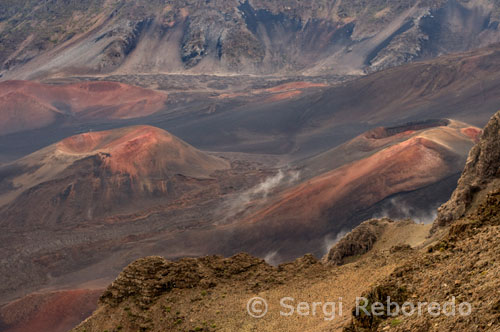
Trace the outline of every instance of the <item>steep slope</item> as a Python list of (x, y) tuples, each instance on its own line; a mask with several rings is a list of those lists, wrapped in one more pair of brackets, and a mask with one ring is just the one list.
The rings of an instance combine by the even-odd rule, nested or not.
[(450, 200), (439, 209), (438, 218), (436, 222), (436, 227), (445, 225), (466, 216), (469, 210), (474, 211), (478, 203), (484, 200), (484, 195), (500, 186), (498, 181), (500, 168), (500, 142), (498, 138), (500, 131), (500, 113), (497, 113), (489, 122), (482, 135), (481, 142), (475, 146), (470, 153), (467, 162), (466, 167), (459, 181), (458, 186)]
[(331, 1), (317, 0), (306, 3), (299, 1), (226, 0), (199, 2), (191, 0), (142, 2), (134, 0), (107, 1), (99, 0), (87, 0), (80, 2), (51, 1), (40, 5), (34, 1), (25, 0), (20, 3), (9, 1), (1, 5), (0, 29), (2, 44), (0, 56), (4, 77), (24, 79), (57, 75), (111, 73), (192, 73), (215, 74), (243, 73), (264, 74), (287, 74), (303, 72), (315, 75), (328, 73), (345, 74), (358, 74), (446, 53), (473, 49), (500, 40), (498, 3), (478, 0), (402, 1)]
[[(470, 153), (468, 162), (456, 190), (449, 201), (440, 210), (440, 216), (434, 226), (435, 231), (440, 230), (441, 240), (414, 260), (403, 264), (385, 280), (364, 295), (371, 301), (386, 302), (386, 297), (390, 296), (400, 305), (404, 302), (436, 302), (442, 304), (456, 297), (457, 305), (464, 302), (470, 303), (472, 309), (469, 315), (440, 315), (436, 318), (429, 314), (391, 317), (384, 315), (377, 317), (364, 315), (354, 316), (350, 325), (344, 331), (383, 331), (392, 326), (391, 331), (418, 331), (427, 330), (444, 331), (453, 330), (468, 331), (472, 330), (499, 331), (499, 307), (498, 294), (500, 265), (498, 261), (499, 253), (500, 214), (499, 157), (499, 146), (500, 132), (498, 124), (500, 111), (489, 122), (480, 141)], [(456, 208), (456, 213), (451, 212)]]
[[(312, 251), (322, 254), (338, 232), (355, 226), (363, 220), (345, 219), (343, 223), (325, 216), (329, 209), (349, 199), (349, 190), (359, 189), (366, 196), (355, 197), (360, 205), (345, 205), (342, 211), (350, 211), (354, 214), (361, 209), (371, 217), (376, 210), (367, 210), (361, 204), (379, 204), (388, 195), (406, 190), (415, 191), (427, 197), (441, 197), (451, 185), (442, 179), (453, 175), (465, 160), (465, 155), (478, 133), (479, 129), (451, 120), (435, 120), (395, 127), (377, 129), (360, 136), (333, 153), (325, 153), (310, 160), (309, 170), (304, 169), (304, 183), (297, 186), (297, 170), (274, 170), (263, 164), (232, 160), (230, 169), (228, 162), (198, 151), (160, 129), (144, 126), (138, 126), (102, 132), (92, 132), (71, 137), (2, 168), (2, 224), (5, 230), (0, 237), (0, 249), (5, 263), (2, 267), (2, 300), (8, 301), (44, 286), (54, 289), (71, 288), (99, 279), (100, 285), (110, 280), (129, 262), (140, 257), (160, 254), (170, 258), (218, 253), (231, 255), (243, 249), (277, 262)], [(279, 203), (292, 192), (307, 196), (307, 191), (299, 188), (311, 188), (324, 198), (317, 207), (324, 210), (318, 215), (312, 214), (300, 223), (284, 223), (280, 215), (272, 215), (272, 219), (256, 219), (262, 212), (286, 206)], [(347, 190), (339, 197), (321, 188), (330, 188), (334, 174), (356, 173), (357, 165), (364, 165), (373, 171), (373, 176), (384, 180), (382, 190), (367, 176), (344, 177)], [(300, 216), (303, 200), (291, 208), (283, 216)], [(413, 175), (415, 170), (432, 175), (417, 181)], [(407, 199), (410, 203), (418, 202), (418, 195)], [(315, 186), (322, 179), (327, 179), (325, 186)], [(307, 161), (297, 166), (307, 167)]]
[(45, 127), (69, 119), (82, 121), (109, 120), (120, 120), (147, 116), (164, 109), (167, 96), (162, 93), (131, 86), (115, 82), (90, 82), (62, 85), (49, 85), (26, 81), (8, 81), (0, 83), (0, 135), (3, 135)]
[[(345, 143), (311, 158), (306, 159), (296, 164), (303, 170), (305, 177), (312, 177), (354, 161), (366, 158), (391, 146), (402, 143), (412, 137), (415, 133), (419, 132), (426, 136), (434, 140), (438, 140), (444, 145), (453, 146), (453, 150), (461, 154), (466, 154), (470, 147), (470, 141), (476, 142), (481, 132), (479, 128), (456, 121), (452, 121), (446, 119), (436, 120), (418, 121), (401, 125), (389, 127), (379, 127), (366, 132)], [(464, 138), (469, 138), (469, 140), (462, 140)], [(442, 130), (436, 130), (437, 127)]]

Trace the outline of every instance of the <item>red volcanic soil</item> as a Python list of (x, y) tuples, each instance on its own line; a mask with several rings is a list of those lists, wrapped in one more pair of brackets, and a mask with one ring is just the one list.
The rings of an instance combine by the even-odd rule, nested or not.
[(465, 128), (461, 130), (462, 133), (470, 138), (475, 142), (479, 142), (480, 137), (483, 131), (478, 128), (474, 127), (468, 127), (470, 128)]
[(291, 82), (263, 90), (260, 92), (271, 93), (275, 94), (266, 100), (268, 102), (273, 102), (285, 100), (294, 98), (301, 95), (305, 89), (317, 87), (325, 87), (328, 85), (320, 83), (302, 82)]
[(273, 93), (294, 90), (304, 89), (316, 87), (326, 87), (327, 85), (322, 83), (302, 82), (289, 82), (291, 83), (286, 83), (278, 86), (266, 89), (267, 92), (271, 92)]
[(56, 108), (21, 92), (13, 91), (4, 93), (0, 86), (0, 134), (5, 134), (32, 129), (40, 128), (49, 125), (55, 121), (58, 113), (60, 113)]
[(340, 168), (313, 179), (284, 194), (277, 204), (255, 216), (257, 220), (263, 219), (270, 215), (277, 216), (282, 216), (293, 210), (294, 215), (312, 216), (323, 210), (329, 203), (342, 200), (357, 191), (357, 202), (365, 206), (369, 206), (394, 193), (416, 189), (426, 183), (431, 183), (447, 169), (446, 164), (438, 152), (434, 143), (423, 138), (414, 138), (385, 150), (370, 157)]
[[(457, 172), (460, 167), (463, 156), (452, 148), (441, 144), (433, 139), (417, 135), (383, 149), (373, 154), (313, 178), (283, 193), (276, 201), (266, 208), (255, 213), (246, 219), (250, 223), (261, 222), (272, 223), (276, 225), (300, 225), (307, 226), (310, 222), (312, 227), (321, 227), (318, 223), (335, 222), (324, 217), (328, 211), (334, 211), (335, 219), (340, 222), (344, 221), (348, 214), (361, 208), (369, 207), (394, 194), (412, 191), (430, 184), (435, 183)], [(409, 131), (394, 132), (392, 138), (410, 135)], [(375, 136), (384, 137), (388, 133), (380, 131), (369, 134), (381, 134)], [(456, 141), (468, 141), (465, 136)], [(378, 137), (371, 141), (379, 141)], [(362, 144), (361, 148), (368, 148)], [(385, 141), (386, 137), (380, 140)]]
[(275, 95), (267, 99), (268, 102), (274, 102), (289, 99), (296, 97), (302, 94), (302, 91), (298, 90), (294, 91), (291, 91), (278, 94)]
[(13, 193), (9, 193), (4, 197), (6, 206), (1, 210), (0, 222), (17, 228), (23, 225), (43, 223), (44, 227), (62, 222), (86, 221), (104, 218), (115, 220), (117, 215), (147, 215), (149, 210), (181, 198), (203, 188), (214, 180), (213, 176), (216, 171), (231, 169), (230, 161), (200, 151), (161, 129), (149, 126), (134, 126), (107, 131), (86, 133), (70, 137), (23, 158), (12, 165), (30, 168), (29, 172), (14, 175), (20, 182)]
[(305, 89), (313, 88), (318, 87), (325, 87), (329, 85), (321, 83), (303, 82), (291, 82), (276, 86), (271, 88), (254, 90), (250, 92), (231, 93), (227, 93), (219, 95), (218, 98), (223, 99), (227, 99), (240, 97), (244, 96), (259, 95), (259, 96), (263, 94), (272, 95), (265, 102), (272, 102), (284, 100), (292, 98), (301, 95)]
[(0, 83), (0, 135), (26, 130), (34, 129), (49, 125), (55, 121), (58, 114), (72, 116), (86, 120), (107, 119), (126, 119), (146, 116), (164, 109), (167, 98), (165, 94), (116, 82), (87, 82), (64, 85), (50, 85), (27, 81), (8, 81)]
[(50, 293), (33, 294), (6, 305), (0, 309), (0, 327), (3, 332), (64, 332), (68, 331), (90, 316), (97, 306), (98, 299), (103, 290), (69, 290)]
[(78, 135), (65, 139), (57, 144), (57, 149), (67, 154), (74, 154), (93, 155), (99, 153), (104, 153), (109, 155), (105, 160), (105, 165), (114, 173), (123, 173), (134, 177), (141, 176), (148, 176), (155, 174), (177, 173), (195, 177), (207, 177), (217, 169), (225, 169), (229, 164), (221, 159), (210, 156), (196, 149), (165, 131), (151, 126), (135, 126), (100, 132), (92, 132)]

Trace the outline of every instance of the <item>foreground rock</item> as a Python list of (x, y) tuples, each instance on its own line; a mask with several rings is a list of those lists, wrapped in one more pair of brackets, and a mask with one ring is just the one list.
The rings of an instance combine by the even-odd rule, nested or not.
[(394, 222), (386, 218), (386, 220), (374, 220), (366, 221), (349, 233), (333, 246), (324, 258), (324, 263), (335, 265), (341, 265), (345, 263), (347, 259), (364, 254), (372, 249), (375, 243), (380, 237), (387, 224)]
[[(298, 300), (337, 301), (341, 296), (348, 305), (355, 303), (354, 295), (361, 290), (366, 290), (373, 281), (380, 280), (394, 269), (396, 264), (411, 257), (413, 250), (394, 250), (395, 247), (405, 247), (406, 240), (421, 241), (426, 238), (420, 235), (405, 240), (392, 236), (388, 226), (376, 243), (375, 248), (362, 255), (352, 258), (351, 263), (336, 267), (323, 264), (309, 254), (293, 262), (273, 267), (261, 260), (243, 253), (227, 259), (215, 256), (193, 259), (183, 259), (173, 262), (160, 257), (150, 257), (138, 260), (127, 267), (101, 296), (98, 308), (92, 316), (73, 330), (78, 332), (117, 331), (134, 331), (142, 329), (150, 331), (298, 331), (311, 330), (324, 332), (339, 331), (349, 318), (346, 311), (334, 320), (326, 322), (321, 315), (303, 317), (299, 320), (283, 318), (280, 314), (280, 299), (291, 296)], [(270, 308), (268, 314), (260, 319), (253, 318), (247, 311), (247, 301), (257, 296), (266, 299)], [(394, 227), (411, 234), (427, 234), (430, 227), (406, 222), (393, 222)]]
[(478, 201), (484, 200), (484, 195), (500, 186), (500, 113), (496, 113), (491, 119), (483, 132), (480, 143), (475, 146), (470, 152), (465, 169), (450, 200), (439, 209), (438, 219), (435, 226), (437, 227), (444, 226), (467, 215), (472, 210), (476, 207)]

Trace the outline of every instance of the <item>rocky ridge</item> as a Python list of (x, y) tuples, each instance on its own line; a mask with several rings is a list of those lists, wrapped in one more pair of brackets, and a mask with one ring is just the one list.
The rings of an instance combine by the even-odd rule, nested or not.
[(373, 219), (363, 223), (345, 236), (336, 244), (332, 247), (323, 259), (325, 263), (333, 265), (343, 265), (347, 259), (355, 256), (362, 255), (370, 251), (373, 247), (375, 243), (379, 238), (385, 227), (389, 223), (393, 223), (394, 221), (387, 219), (377, 220), (379, 219)]
[(267, 74), (286, 75), (304, 73), (309, 75), (340, 74), (362, 74), (446, 53), (470, 50), (500, 41), (498, 4), (490, 1), (441, 0), (437, 1), (420, 0), (334, 1), (316, 0), (305, 3), (301, 1), (223, 0), (201, 2), (193, 0), (179, 1), (159, 0), (146, 3), (135, 0), (106, 1), (102, 0), (87, 0), (77, 3), (58, 0), (39, 5), (34, 1), (6, 2), (1, 5), (0, 28), (1, 39), (0, 62), (3, 76), (9, 78), (27, 78), (68, 75), (115, 73), (140, 73)]
[(479, 144), (475, 145), (470, 152), (464, 171), (450, 200), (439, 209), (438, 218), (436, 222), (435, 227), (444, 226), (467, 215), (470, 210), (474, 211), (474, 207), (480, 202), (489, 191), (499, 187), (500, 175), (500, 113), (496, 113), (490, 120), (483, 133)]
[[(229, 258), (215, 256), (183, 259), (173, 262), (160, 257), (150, 257), (138, 260), (127, 267), (102, 295), (99, 301), (99, 307), (93, 315), (73, 331), (132, 331), (139, 329), (150, 331), (217, 331), (252, 330), (301, 331), (306, 327), (314, 327), (315, 320), (291, 324), (285, 321), (280, 322), (278, 308), (272, 305), (277, 298), (296, 293), (298, 297), (313, 292), (321, 292), (323, 297), (332, 291), (332, 284), (349, 282), (346, 279), (355, 279), (354, 284), (346, 287), (366, 288), (370, 282), (362, 275), (372, 268), (372, 276), (377, 279), (391, 270), (395, 262), (407, 258), (408, 250), (378, 250), (358, 257), (354, 263), (335, 267), (323, 264), (309, 254), (290, 263), (272, 266), (264, 261), (245, 254), (239, 254)], [(256, 320), (247, 314), (246, 308), (247, 300), (256, 296), (262, 296), (270, 301), (270, 314), (261, 320)], [(317, 331), (331, 331), (331, 325), (324, 324)], [(347, 315), (339, 318), (337, 325), (347, 320)], [(349, 297), (348, 303), (354, 300)], [(379, 220), (381, 224), (387, 220)]]

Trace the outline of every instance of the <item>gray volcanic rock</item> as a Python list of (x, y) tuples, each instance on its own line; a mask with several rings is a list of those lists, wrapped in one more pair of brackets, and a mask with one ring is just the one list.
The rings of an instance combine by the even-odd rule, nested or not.
[(238, 0), (199, 1), (195, 0), (146, 2), (134, 0), (122, 0), (114, 2), (99, 0), (87, 0), (76, 3), (57, 0), (38, 6), (36, 1), (23, 1), (19, 4), (0, 3), (0, 26), (0, 78), (44, 78), (56, 74), (74, 75), (112, 73), (154, 73), (231, 74), (235, 73), (292, 75), (305, 73), (311, 75), (339, 74), (343, 75), (362, 74), (421, 59), (432, 58), (442, 54), (470, 50), (500, 41), (499, 4), (487, 4), (483, 1), (447, 0), (432, 1), (388, 0), (365, 1), (361, 0), (345, 1), (314, 0), (306, 3), (302, 1)]
[(500, 180), (500, 111), (493, 116), (484, 130), (480, 142), (471, 150), (463, 173), (458, 183), (458, 185), (450, 200), (442, 206), (439, 210), (438, 218), (433, 229), (448, 224), (467, 215), (469, 211), (475, 207), (475, 202), (492, 188), (498, 187)]

